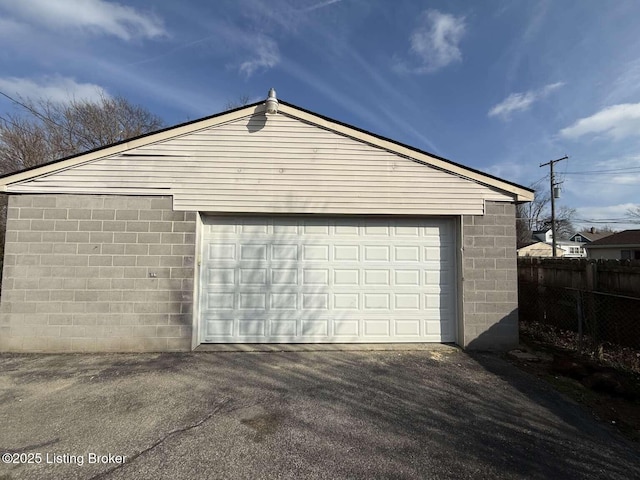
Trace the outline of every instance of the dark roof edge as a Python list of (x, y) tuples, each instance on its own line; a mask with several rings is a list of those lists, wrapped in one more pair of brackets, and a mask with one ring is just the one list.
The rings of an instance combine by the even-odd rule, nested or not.
[(640, 246), (640, 242), (633, 242), (635, 243), (619, 244), (597, 244), (589, 243), (583, 246), (586, 248), (590, 248), (588, 249), (595, 248), (593, 249), (608, 248), (626, 248)]

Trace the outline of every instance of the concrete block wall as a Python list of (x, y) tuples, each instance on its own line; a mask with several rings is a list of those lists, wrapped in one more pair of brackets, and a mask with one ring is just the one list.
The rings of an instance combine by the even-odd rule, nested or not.
[(115, 351), (186, 351), (191, 349), (196, 212), (173, 212), (171, 197), (102, 196), (90, 195), (11, 195), (9, 199), (2, 290), (0, 300), (0, 351), (82, 352)]
[(476, 216), (463, 216), (462, 228), (463, 246), (462, 266), (463, 326), (462, 338), (460, 342), (465, 348), (476, 349), (506, 350), (518, 346), (518, 328), (517, 267), (515, 220), (515, 204), (487, 201), (485, 207), (485, 214)]

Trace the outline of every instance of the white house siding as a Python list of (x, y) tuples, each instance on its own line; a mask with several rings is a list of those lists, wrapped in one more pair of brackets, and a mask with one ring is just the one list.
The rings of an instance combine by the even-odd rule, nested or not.
[(230, 122), (137, 148), (67, 169), (9, 185), (6, 191), (14, 193), (87, 193), (172, 195), (174, 210), (189, 211), (285, 213), (440, 215), (483, 215), (485, 201), (513, 201), (513, 196), (471, 180), (439, 170), (372, 145), (319, 127), (284, 114), (274, 116), (252, 115)]

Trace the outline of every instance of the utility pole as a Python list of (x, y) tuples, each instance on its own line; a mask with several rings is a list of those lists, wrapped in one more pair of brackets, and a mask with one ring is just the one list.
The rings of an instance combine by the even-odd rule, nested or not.
[(560, 161), (567, 160), (569, 157), (565, 155), (564, 157), (554, 160), (548, 162), (540, 165), (542, 167), (548, 165), (550, 166), (550, 184), (551, 206), (551, 218), (552, 240), (552, 256), (556, 258), (556, 232), (555, 209), (555, 194), (554, 189), (556, 185), (554, 175), (554, 164)]

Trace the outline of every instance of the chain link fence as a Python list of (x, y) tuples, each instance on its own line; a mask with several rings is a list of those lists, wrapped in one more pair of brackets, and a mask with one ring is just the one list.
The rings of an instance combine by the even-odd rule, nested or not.
[(522, 333), (539, 341), (593, 355), (602, 360), (606, 357), (615, 357), (615, 363), (620, 363), (635, 370), (640, 370), (640, 298), (601, 292), (589, 291), (573, 288), (541, 285), (519, 281), (519, 315)]

